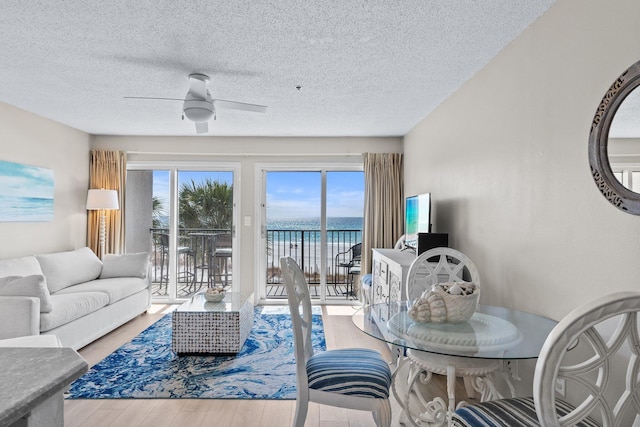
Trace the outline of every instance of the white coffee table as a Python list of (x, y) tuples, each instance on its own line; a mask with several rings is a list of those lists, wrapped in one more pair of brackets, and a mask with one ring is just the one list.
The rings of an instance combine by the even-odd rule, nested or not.
[(178, 354), (205, 353), (227, 354), (240, 352), (253, 326), (253, 293), (244, 293), (228, 292), (221, 302), (207, 302), (204, 297), (204, 292), (199, 292), (172, 313), (172, 350)]

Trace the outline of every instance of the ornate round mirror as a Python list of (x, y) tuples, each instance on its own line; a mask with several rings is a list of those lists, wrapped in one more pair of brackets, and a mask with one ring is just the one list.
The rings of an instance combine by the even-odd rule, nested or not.
[[(634, 64), (621, 75), (611, 86), (603, 98), (597, 110), (592, 123), (589, 141), (589, 160), (593, 177), (598, 188), (607, 200), (615, 206), (628, 213), (640, 215), (640, 193), (632, 190), (640, 191), (640, 149), (636, 149), (635, 144), (640, 148), (640, 135), (633, 130), (634, 127), (640, 130), (640, 88), (636, 90), (640, 85), (640, 61)], [(635, 185), (633, 184), (634, 170), (637, 177)]]

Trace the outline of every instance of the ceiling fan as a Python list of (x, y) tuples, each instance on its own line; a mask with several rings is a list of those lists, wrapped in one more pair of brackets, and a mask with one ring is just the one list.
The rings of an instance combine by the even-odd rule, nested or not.
[(190, 87), (184, 99), (174, 98), (143, 97), (127, 96), (126, 99), (141, 99), (160, 100), (183, 101), (183, 120), (185, 116), (195, 123), (197, 134), (208, 133), (208, 121), (213, 117), (215, 121), (216, 108), (222, 108), (240, 110), (252, 112), (265, 113), (267, 108), (266, 106), (212, 98), (211, 94), (207, 87), (209, 76), (199, 73), (193, 73), (189, 75)]

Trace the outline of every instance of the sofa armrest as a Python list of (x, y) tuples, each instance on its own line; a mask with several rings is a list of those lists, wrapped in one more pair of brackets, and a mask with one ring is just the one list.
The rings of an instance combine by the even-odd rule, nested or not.
[(40, 331), (40, 300), (36, 297), (6, 296), (8, 297), (0, 296), (0, 339), (4, 339), (32, 335), (39, 335)]

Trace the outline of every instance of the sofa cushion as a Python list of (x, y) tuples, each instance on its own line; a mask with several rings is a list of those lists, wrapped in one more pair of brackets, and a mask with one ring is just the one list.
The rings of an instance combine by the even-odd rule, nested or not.
[(39, 263), (35, 256), (26, 256), (28, 257), (15, 258), (0, 260), (0, 277), (11, 276), (43, 275), (43, 273)]
[(77, 249), (78, 250), (39, 255), (35, 255), (38, 261), (46, 278), (47, 286), (52, 294), (68, 286), (90, 281), (95, 279), (100, 275), (102, 268), (102, 263), (98, 257), (88, 247)]
[(58, 294), (51, 295), (53, 310), (48, 313), (41, 313), (40, 318), (40, 331), (44, 332), (65, 324), (95, 311), (108, 304), (109, 298), (107, 294), (100, 292), (82, 292), (84, 293)]
[(38, 297), (40, 300), (40, 312), (46, 313), (52, 311), (51, 298), (50, 293), (46, 285), (45, 277), (41, 275), (30, 275), (26, 276), (16, 276), (0, 277), (0, 296), (21, 296)]
[(141, 253), (117, 254), (106, 254), (103, 259), (102, 271), (100, 275), (101, 279), (107, 278), (130, 277), (146, 278), (149, 265), (149, 253), (145, 252)]
[(81, 292), (101, 292), (107, 294), (109, 299), (108, 305), (148, 288), (148, 280), (136, 277), (127, 277), (125, 278), (119, 278), (99, 279), (83, 283), (65, 288), (55, 293), (55, 295), (66, 295)]

